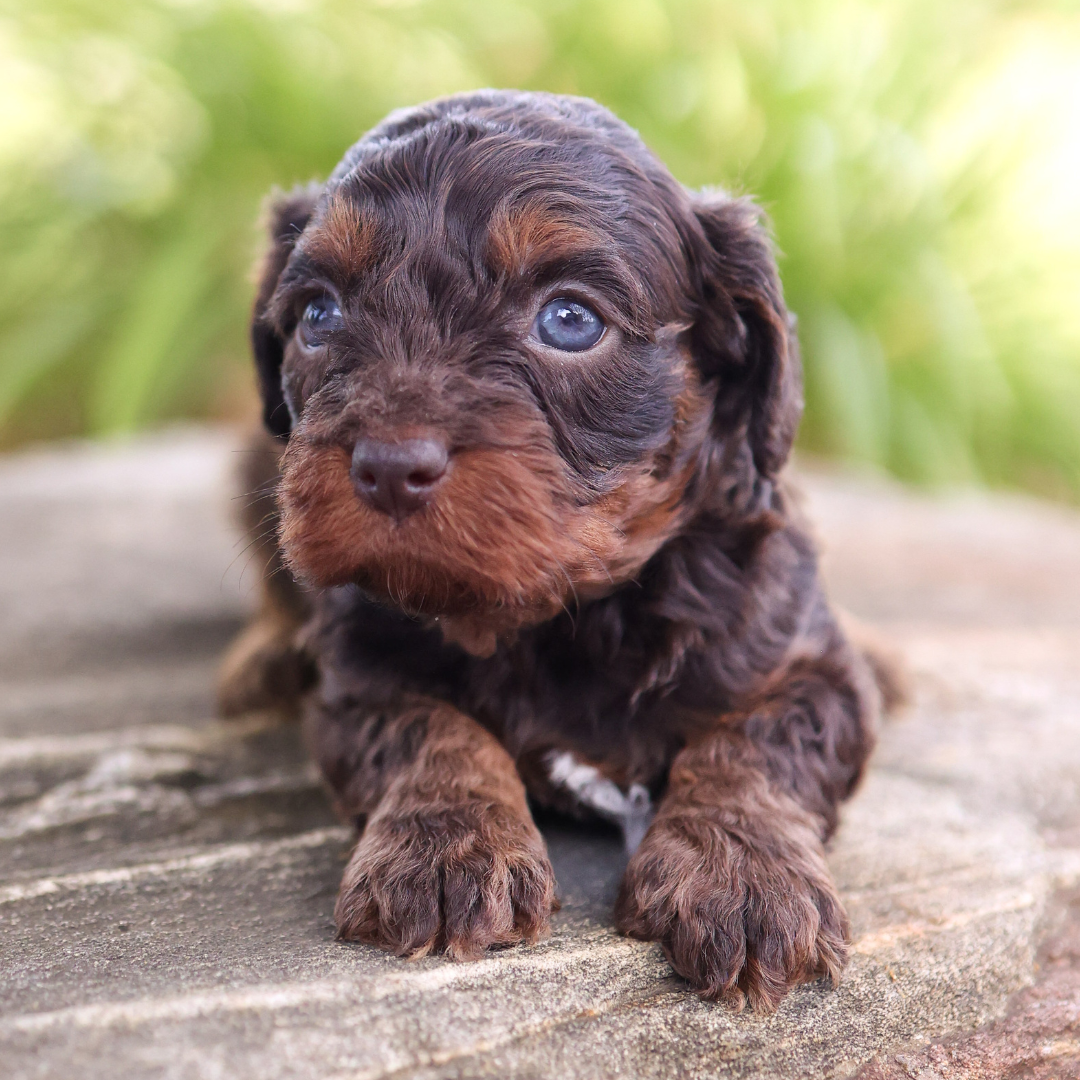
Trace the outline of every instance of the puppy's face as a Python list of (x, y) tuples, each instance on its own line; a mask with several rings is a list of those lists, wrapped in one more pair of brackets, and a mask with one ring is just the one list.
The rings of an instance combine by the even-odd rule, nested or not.
[[(410, 613), (439, 619), (448, 637), (479, 653), (489, 652), (498, 634), (549, 618), (575, 600), (601, 594), (626, 581), (710, 499), (725, 468), (744, 486), (778, 469), (791, 434), (774, 430), (791, 418), (761, 415), (764, 408), (798, 409), (782, 309), (768, 250), (746, 205), (725, 200), (697, 207), (627, 129), (592, 104), (525, 96), (491, 95), (440, 103), (385, 123), (354, 148), (326, 188), (279, 203), (272, 250), (256, 312), (254, 337), (270, 425), (288, 438), (281, 491), (282, 542), (291, 569), (317, 587), (349, 583)], [(703, 208), (725, 229), (731, 250), (717, 253)], [(724, 275), (748, 278), (735, 288), (724, 286)]]

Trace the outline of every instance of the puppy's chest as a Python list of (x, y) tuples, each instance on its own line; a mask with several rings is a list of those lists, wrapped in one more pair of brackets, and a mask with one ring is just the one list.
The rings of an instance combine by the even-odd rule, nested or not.
[(674, 712), (658, 708), (642, 709), (634, 704), (632, 691), (609, 673), (582, 665), (543, 662), (554, 658), (541, 656), (520, 667), (508, 666), (501, 679), (492, 679), (489, 667), (487, 692), (461, 702), (462, 707), (495, 732), (516, 762), (530, 795), (540, 804), (574, 816), (609, 821), (622, 828), (628, 847), (634, 848), (648, 826), (673, 757), (684, 744), (686, 735)]
[(624, 787), (635, 782), (650, 786), (664, 775), (668, 758), (685, 740), (676, 710), (643, 705), (635, 699), (634, 682), (619, 664), (598, 664), (567, 649), (538, 648), (523, 655), (512, 653), (473, 668), (464, 684), (460, 706), (495, 732), (514, 757), (558, 751), (570, 753), (578, 761), (600, 766), (604, 774)]

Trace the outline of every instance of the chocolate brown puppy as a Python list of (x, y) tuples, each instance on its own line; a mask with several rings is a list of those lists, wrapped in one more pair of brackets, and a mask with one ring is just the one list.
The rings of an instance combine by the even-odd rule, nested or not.
[(336, 902), (339, 934), (414, 956), (438, 949), (460, 958), (543, 934), (556, 901), (554, 876), (527, 801), (621, 822), (633, 851), (615, 910), (622, 931), (661, 943), (674, 968), (705, 997), (772, 1010), (791, 985), (840, 974), (849, 932), (822, 850), (872, 748), (880, 697), (867, 664), (841, 633), (820, 586), (815, 549), (780, 478), (802, 411), (799, 357), (768, 237), (752, 202), (683, 188), (628, 127), (590, 100), (485, 90), (393, 114), (350, 149), (327, 183), (277, 197), (251, 334), (268, 430), (282, 450), (273, 519), (288, 575), (272, 575), (266, 612), (233, 653), (223, 692), (229, 710), (301, 693), (309, 743), (343, 811), (362, 830)]

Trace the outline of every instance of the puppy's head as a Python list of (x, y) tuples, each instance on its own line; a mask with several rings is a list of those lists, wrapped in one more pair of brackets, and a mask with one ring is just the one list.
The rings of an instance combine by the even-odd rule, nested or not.
[(481, 654), (493, 648), (498, 635), (548, 618), (573, 601), (603, 593), (632, 578), (666, 541), (702, 512), (729, 517), (759, 505), (789, 452), (801, 407), (799, 372), (769, 245), (751, 205), (722, 196), (695, 196), (682, 189), (629, 128), (591, 101), (487, 91), (394, 114), (351, 149), (326, 185), (280, 197), (271, 208), (271, 239), (251, 330), (268, 427), (287, 442), (281, 491), (282, 541), (292, 571), (317, 587), (349, 583), (412, 614), (440, 619), (448, 637)]

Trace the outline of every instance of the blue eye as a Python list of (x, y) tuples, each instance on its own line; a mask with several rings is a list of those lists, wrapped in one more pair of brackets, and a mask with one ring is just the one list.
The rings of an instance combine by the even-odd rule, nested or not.
[(559, 350), (573, 352), (586, 350), (596, 344), (604, 334), (605, 326), (598, 314), (580, 302), (564, 298), (558, 298), (548, 303), (537, 316), (535, 332), (541, 342)]
[(300, 335), (307, 345), (322, 345), (330, 333), (341, 326), (342, 318), (338, 303), (331, 296), (324, 296), (308, 303), (301, 318), (300, 325)]

